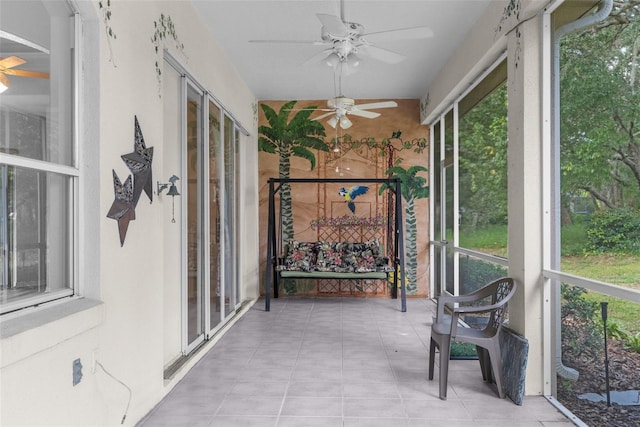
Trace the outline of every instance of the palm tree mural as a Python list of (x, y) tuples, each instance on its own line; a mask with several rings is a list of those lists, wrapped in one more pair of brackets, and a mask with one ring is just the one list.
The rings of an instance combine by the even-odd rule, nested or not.
[[(286, 102), (277, 114), (269, 105), (261, 104), (262, 109), (269, 124), (259, 126), (258, 150), (279, 155), (279, 178), (290, 178), (290, 160), (291, 156), (301, 157), (310, 161), (312, 171), (316, 165), (316, 159), (314, 154), (311, 150), (329, 151), (329, 146), (324, 142), (325, 132), (324, 126), (320, 122), (309, 120), (310, 116), (317, 107), (311, 106), (300, 110), (289, 120), (290, 114), (297, 101)], [(291, 193), (289, 184), (282, 184), (280, 192), (280, 208), (282, 224), (282, 237), (285, 242), (294, 237), (293, 218), (291, 207)]]
[[(405, 238), (406, 242), (405, 249), (405, 258), (406, 264), (405, 272), (407, 280), (407, 285), (406, 289), (408, 294), (415, 294), (417, 291), (417, 220), (414, 207), (415, 200), (429, 197), (429, 189), (426, 178), (416, 175), (420, 172), (429, 170), (422, 166), (412, 166), (407, 169), (399, 166), (399, 161), (395, 166), (387, 170), (386, 174), (401, 179), (401, 189), (403, 197), (405, 201), (405, 211), (406, 215), (405, 224)], [(385, 183), (380, 189), (380, 195), (387, 187)]]

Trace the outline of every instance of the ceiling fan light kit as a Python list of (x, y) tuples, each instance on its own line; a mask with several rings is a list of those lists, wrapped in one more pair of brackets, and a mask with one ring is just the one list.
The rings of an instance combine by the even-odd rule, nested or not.
[[(340, 0), (340, 17), (328, 14), (319, 13), (315, 14), (321, 24), (320, 35), (321, 40), (312, 41), (294, 40), (251, 40), (251, 42), (266, 43), (283, 43), (321, 45), (328, 47), (311, 57), (305, 64), (309, 64), (320, 61), (333, 68), (341, 79), (343, 71), (347, 75), (354, 72), (361, 62), (360, 55), (390, 64), (396, 64), (402, 61), (406, 57), (395, 52), (375, 46), (376, 41), (388, 41), (411, 40), (428, 38), (433, 36), (433, 32), (427, 27), (413, 27), (366, 33), (364, 26), (358, 23), (344, 20), (344, 0)], [(390, 101), (356, 105), (354, 100), (340, 95), (327, 101), (329, 108), (318, 110), (329, 112), (312, 119), (319, 120), (332, 116), (327, 122), (333, 128), (339, 125), (343, 129), (349, 129), (353, 124), (347, 115), (353, 115), (373, 119), (381, 114), (367, 110), (373, 109), (397, 107), (397, 103)], [(341, 89), (335, 92), (341, 93)]]

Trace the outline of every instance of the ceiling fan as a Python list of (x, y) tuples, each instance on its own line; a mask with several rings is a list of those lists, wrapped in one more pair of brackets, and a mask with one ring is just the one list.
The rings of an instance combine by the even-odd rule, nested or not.
[(0, 60), (0, 93), (5, 91), (9, 86), (9, 81), (6, 75), (11, 75), (23, 77), (27, 77), (47, 79), (49, 78), (49, 73), (28, 70), (14, 69), (16, 67), (26, 63), (25, 59), (15, 56), (10, 56)]
[(380, 116), (380, 113), (368, 111), (374, 109), (397, 107), (397, 103), (393, 101), (387, 101), (362, 104), (357, 105), (353, 99), (342, 96), (330, 99), (327, 102), (328, 108), (317, 110), (328, 112), (312, 119), (315, 121), (332, 116), (327, 122), (333, 129), (339, 124), (342, 129), (349, 129), (353, 124), (346, 115), (351, 115), (373, 119)]
[(415, 27), (373, 32), (367, 33), (361, 24), (344, 20), (344, 1), (341, 1), (341, 17), (327, 14), (315, 14), (322, 24), (321, 31), (321, 40), (310, 41), (296, 40), (249, 40), (255, 43), (293, 43), (329, 46), (324, 50), (318, 53), (304, 63), (308, 64), (323, 60), (329, 65), (335, 67), (339, 64), (346, 64), (352, 67), (358, 67), (359, 59), (355, 54), (360, 54), (385, 63), (396, 64), (403, 60), (404, 56), (395, 52), (375, 46), (375, 42), (417, 39), (433, 37), (433, 31), (426, 27)]

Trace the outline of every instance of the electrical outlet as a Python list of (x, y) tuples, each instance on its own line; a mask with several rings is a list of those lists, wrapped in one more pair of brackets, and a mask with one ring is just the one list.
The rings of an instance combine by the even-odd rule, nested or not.
[(77, 359), (73, 361), (73, 386), (76, 386), (81, 381), (82, 377), (82, 364), (80, 359)]

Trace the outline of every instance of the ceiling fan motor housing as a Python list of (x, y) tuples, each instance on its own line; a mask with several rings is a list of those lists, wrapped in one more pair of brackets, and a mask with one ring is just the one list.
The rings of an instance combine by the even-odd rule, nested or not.
[(343, 95), (339, 97), (333, 98), (328, 100), (327, 103), (330, 108), (341, 109), (349, 111), (355, 104), (355, 100), (351, 98), (344, 97)]

